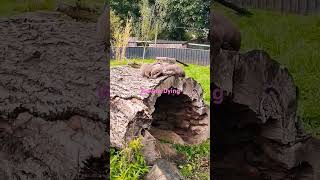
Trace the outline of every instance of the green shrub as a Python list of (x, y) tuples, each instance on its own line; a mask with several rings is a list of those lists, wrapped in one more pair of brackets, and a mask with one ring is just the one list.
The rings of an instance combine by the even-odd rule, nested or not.
[(111, 180), (136, 180), (140, 178), (146, 173), (148, 172), (148, 167), (145, 162), (144, 158), (140, 151), (143, 145), (141, 143), (141, 138), (137, 138), (139, 139), (132, 140), (127, 147), (119, 151), (114, 150), (116, 149), (111, 148), (110, 157), (110, 176)]
[(189, 146), (187, 145), (183, 145), (175, 144), (174, 146), (177, 151), (182, 153), (186, 155), (188, 161), (189, 160), (196, 158), (203, 157), (209, 155), (210, 151), (210, 141), (209, 139), (204, 142), (198, 145), (193, 145)]
[(209, 172), (209, 165), (210, 145), (210, 139), (209, 139), (204, 142), (198, 145), (190, 145), (192, 146), (186, 145), (179, 145), (175, 144), (174, 146), (177, 151), (184, 154), (185, 155), (187, 159), (187, 163), (179, 165), (180, 171), (183, 176), (188, 180), (206, 180), (210, 179)]
[(181, 174), (185, 177), (189, 177), (192, 176), (194, 168), (192, 164), (185, 164), (187, 165), (183, 165), (179, 166)]

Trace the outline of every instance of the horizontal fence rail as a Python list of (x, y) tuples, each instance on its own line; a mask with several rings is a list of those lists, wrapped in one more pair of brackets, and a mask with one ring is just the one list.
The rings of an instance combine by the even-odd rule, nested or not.
[(302, 14), (319, 14), (320, 12), (320, 0), (226, 0), (228, 1), (242, 7), (243, 7), (272, 10), (283, 12), (288, 12)]
[[(183, 48), (184, 49), (176, 48), (166, 48), (148, 47), (147, 49), (146, 47), (145, 58), (148, 59), (154, 59), (157, 57), (166, 57), (175, 58), (175, 59), (185, 63), (201, 65), (207, 66), (210, 65), (210, 51), (208, 50), (195, 49)], [(143, 47), (128, 47), (126, 50), (126, 58), (130, 59), (137, 58), (143, 58)]]

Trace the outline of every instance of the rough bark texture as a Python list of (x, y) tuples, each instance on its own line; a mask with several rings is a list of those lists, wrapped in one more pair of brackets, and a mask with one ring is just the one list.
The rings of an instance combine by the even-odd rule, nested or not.
[[(95, 37), (96, 25), (92, 23), (86, 23), (76, 22), (59, 13), (39, 12), (37, 13), (30, 13), (7, 19), (0, 19), (0, 125), (3, 130), (0, 135), (1, 142), (0, 149), (0, 177), (6, 179), (31, 179), (35, 180), (52, 179), (67, 180), (85, 177), (78, 172), (85, 172), (84, 166), (92, 166), (84, 160), (92, 162), (92, 158), (97, 158), (107, 164), (106, 158), (102, 156), (106, 149), (108, 136), (106, 132), (106, 127), (108, 116), (106, 102), (98, 100), (96, 88), (105, 83), (107, 68), (104, 47), (98, 44)], [(106, 170), (104, 176), (101, 174), (93, 177), (107, 179)]]
[(214, 148), (213, 171), (215, 179), (242, 180), (240, 179), (249, 180), (253, 179), (262, 180), (316, 180), (320, 179), (320, 141), (303, 133), (300, 121), (297, 116), (297, 107), (298, 103), (297, 90), (292, 77), (286, 68), (270, 58), (266, 52), (255, 50), (244, 54), (230, 51), (222, 51), (217, 58), (212, 60), (211, 68), (212, 76), (212, 89), (221, 88), (224, 92), (224, 100), (222, 104), (216, 104), (212, 106), (213, 121)]
[[(141, 129), (148, 129), (152, 126), (160, 129), (171, 130), (180, 136), (186, 143), (193, 144), (200, 143), (209, 136), (209, 111), (205, 104), (204, 105), (202, 88), (196, 81), (191, 78), (180, 78), (172, 76), (163, 76), (156, 79), (149, 79), (141, 76), (139, 69), (128, 66), (119, 67), (111, 68), (110, 87), (111, 87), (110, 102), (110, 108), (111, 124), (110, 131), (111, 146), (122, 148), (131, 138), (140, 134)], [(181, 94), (155, 93), (141, 93), (141, 90), (164, 90), (171, 89), (180, 90)]]

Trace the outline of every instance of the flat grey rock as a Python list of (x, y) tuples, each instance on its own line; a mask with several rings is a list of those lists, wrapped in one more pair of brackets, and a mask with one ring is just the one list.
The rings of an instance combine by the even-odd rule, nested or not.
[(176, 166), (172, 163), (163, 159), (159, 159), (156, 163), (152, 168), (148, 174), (146, 175), (144, 179), (147, 180), (184, 180), (184, 178), (180, 173)]

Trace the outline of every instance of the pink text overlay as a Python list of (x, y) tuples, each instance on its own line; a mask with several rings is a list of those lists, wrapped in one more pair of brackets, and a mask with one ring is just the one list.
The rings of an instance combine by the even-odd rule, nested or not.
[(140, 95), (141, 93), (141, 95), (146, 94), (159, 94), (178, 95), (182, 92), (181, 91), (177, 89), (141, 89)]

